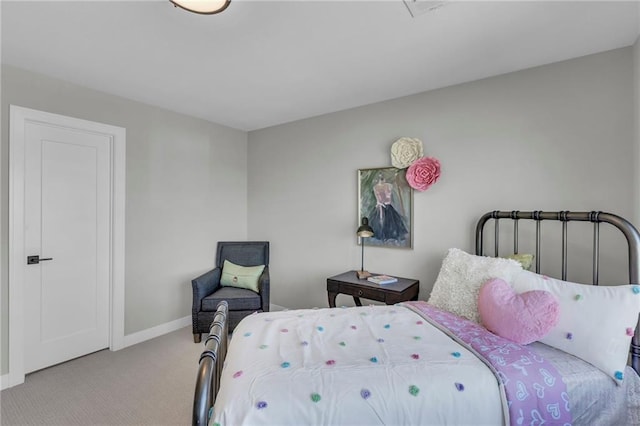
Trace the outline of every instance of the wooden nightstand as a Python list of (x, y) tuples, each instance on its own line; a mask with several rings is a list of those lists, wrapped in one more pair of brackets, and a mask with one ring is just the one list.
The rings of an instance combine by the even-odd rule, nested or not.
[(414, 279), (404, 278), (397, 277), (398, 281), (391, 284), (379, 285), (370, 282), (365, 279), (359, 280), (355, 270), (327, 278), (327, 289), (329, 306), (334, 308), (337, 295), (341, 293), (353, 296), (354, 301), (357, 306), (362, 306), (360, 297), (372, 300), (383, 302), (389, 305), (404, 301), (413, 300), (417, 300), (419, 291), (419, 281)]

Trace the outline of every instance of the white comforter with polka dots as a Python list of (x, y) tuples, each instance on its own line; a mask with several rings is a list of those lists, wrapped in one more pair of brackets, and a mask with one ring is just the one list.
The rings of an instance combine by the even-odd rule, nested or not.
[(296, 310), (255, 314), (244, 319), (234, 331), (221, 378), (221, 387), (213, 409), (210, 425), (231, 426), (256, 424), (271, 425), (350, 425), (450, 424), (503, 425), (503, 399), (494, 374), (481, 360), (409, 309), (399, 306), (370, 306), (358, 308)]

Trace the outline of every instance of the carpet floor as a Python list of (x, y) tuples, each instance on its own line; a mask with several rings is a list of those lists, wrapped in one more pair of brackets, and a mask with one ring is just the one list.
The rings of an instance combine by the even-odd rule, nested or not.
[(115, 352), (104, 350), (29, 374), (23, 384), (0, 392), (1, 417), (0, 424), (6, 425), (191, 425), (191, 414), (198, 361), (204, 344), (193, 344), (190, 326)]

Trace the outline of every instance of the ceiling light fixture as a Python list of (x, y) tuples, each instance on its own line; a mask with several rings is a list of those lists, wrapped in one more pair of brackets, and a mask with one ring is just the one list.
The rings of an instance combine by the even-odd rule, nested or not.
[(226, 9), (230, 5), (231, 0), (168, 0), (176, 6), (188, 11), (200, 14), (207, 14), (207, 15), (220, 13)]
[(410, 13), (413, 18), (415, 18), (420, 15), (432, 12), (434, 12), (448, 4), (450, 0), (438, 0), (434, 1), (430, 0), (403, 0)]

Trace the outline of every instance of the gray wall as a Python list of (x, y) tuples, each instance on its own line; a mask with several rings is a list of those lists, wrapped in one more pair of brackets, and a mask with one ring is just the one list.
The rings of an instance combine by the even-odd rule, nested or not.
[[(640, 225), (640, 36), (636, 41), (633, 47), (634, 77), (634, 118), (635, 140), (635, 159), (634, 176), (635, 188), (634, 217), (636, 225)], [(638, 5), (638, 12), (640, 16), (640, 2)]]
[[(443, 175), (435, 187), (414, 196), (414, 249), (408, 250), (366, 247), (365, 266), (368, 270), (421, 279), (421, 298), (427, 298), (446, 250), (452, 246), (472, 251), (474, 223), (483, 212), (495, 209), (602, 209), (631, 217), (638, 188), (633, 171), (640, 163), (635, 147), (640, 145), (640, 131), (634, 129), (634, 64), (638, 69), (638, 45), (621, 49), (256, 131), (249, 134), (9, 67), (2, 67), (2, 142), (0, 153), (1, 208), (0, 213), (0, 252), (2, 312), (2, 374), (6, 373), (7, 336), (8, 103), (126, 127), (127, 131), (126, 334), (132, 333), (188, 315), (191, 301), (188, 280), (211, 265), (215, 242), (222, 239), (266, 239), (271, 241), (272, 303), (292, 308), (326, 306), (326, 277), (360, 266), (360, 249), (354, 236), (357, 223), (357, 169), (390, 166), (389, 147), (401, 135), (422, 138), (426, 154), (441, 159)], [(338, 296), (338, 304), (354, 304), (346, 296)], [(618, 266), (619, 259), (605, 258), (602, 263)]]
[[(631, 218), (635, 193), (634, 160), (633, 49), (625, 48), (589, 56), (282, 125), (249, 133), (248, 185), (249, 191), (248, 231), (251, 238), (271, 240), (272, 302), (287, 307), (326, 306), (326, 277), (360, 267), (360, 250), (355, 237), (357, 222), (357, 169), (390, 166), (389, 148), (396, 139), (405, 136), (422, 138), (426, 155), (438, 157), (442, 165), (442, 179), (428, 191), (414, 194), (414, 246), (412, 250), (366, 247), (364, 267), (370, 271), (417, 278), (421, 281), (421, 298), (427, 298), (435, 280), (442, 257), (451, 246), (472, 251), (475, 222), (482, 213), (495, 209), (606, 210)], [(613, 280), (625, 280), (625, 262), (619, 267), (614, 255), (601, 260), (612, 265)], [(350, 305), (354, 302), (341, 294), (336, 303)], [(584, 275), (570, 275), (568, 279), (585, 280)]]
[(127, 133), (126, 222), (125, 334), (129, 334), (190, 315), (191, 297), (190, 279), (213, 266), (216, 241), (228, 239), (247, 239), (247, 136), (244, 132), (88, 89), (8, 66), (2, 66), (2, 131), (0, 157), (1, 216), (0, 227), (1, 298), (2, 302), (1, 326), (2, 344), (0, 355), (2, 359), (1, 374), (8, 373), (8, 308), (8, 132), (9, 103), (21, 106), (124, 127)]

